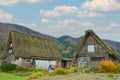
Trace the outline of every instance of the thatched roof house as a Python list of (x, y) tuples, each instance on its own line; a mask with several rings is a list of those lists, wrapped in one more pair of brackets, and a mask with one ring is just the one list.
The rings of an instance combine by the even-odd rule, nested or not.
[(75, 60), (79, 67), (80, 66), (86, 66), (93, 65), (94, 62), (98, 62), (102, 60), (103, 59), (111, 59), (117, 62), (120, 62), (120, 54), (115, 51), (114, 49), (109, 46), (101, 39), (91, 30), (87, 30), (85, 33), (85, 35), (80, 42), (79, 48), (78, 49), (76, 53)]
[(13, 32), (10, 32), (7, 42), (5, 52), (6, 50), (6, 61), (9, 62), (15, 61), (17, 59), (22, 58), (27, 59), (42, 60), (59, 60), (61, 59), (61, 55), (60, 53), (56, 42), (52, 40), (41, 37), (39, 37), (23, 33), (15, 31), (11, 31)]

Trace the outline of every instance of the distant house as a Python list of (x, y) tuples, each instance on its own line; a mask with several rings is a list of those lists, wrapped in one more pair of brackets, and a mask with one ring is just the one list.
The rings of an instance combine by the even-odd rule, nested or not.
[(7, 42), (5, 52), (5, 61), (11, 63), (11, 62), (19, 64), (17, 63), (19, 63), (23, 61), (27, 61), (28, 62), (32, 65), (33, 65), (37, 68), (48, 68), (51, 64), (59, 66), (61, 65), (61, 58), (62, 58), (60, 53), (56, 42), (52, 40), (41, 37), (39, 37), (23, 33), (15, 31), (11, 31), (13, 32), (10, 32)]
[(98, 63), (103, 59), (110, 59), (116, 62), (120, 62), (120, 54), (118, 53), (113, 49), (109, 46), (101, 39), (91, 30), (87, 30), (85, 33), (85, 35), (80, 42), (78, 50), (75, 52), (77, 52), (75, 56), (75, 62), (76, 62), (78, 66), (88, 67), (89, 66), (94, 66), (98, 64), (96, 63)]

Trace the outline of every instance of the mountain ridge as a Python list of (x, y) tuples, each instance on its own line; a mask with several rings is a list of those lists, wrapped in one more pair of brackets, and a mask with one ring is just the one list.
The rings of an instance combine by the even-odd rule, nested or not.
[[(44, 34), (41, 33), (33, 30), (27, 27), (16, 24), (6, 23), (0, 23), (0, 51), (2, 52), (4, 48), (6, 40), (7, 40), (8, 35), (10, 31), (17, 31), (22, 32), (33, 35), (37, 36), (41, 36), (47, 38), (55, 40), (57, 42), (61, 52), (62, 53), (64, 54), (67, 53), (73, 54), (74, 53), (76, 48), (77, 48), (77, 44), (78, 46), (80, 39), (81, 41), (82, 36), (78, 38), (74, 38), (70, 36), (66, 35), (62, 36), (58, 38), (55, 38), (55, 37)], [(115, 49), (116, 49), (120, 50), (120, 42), (108, 40), (104, 40), (108, 45)]]

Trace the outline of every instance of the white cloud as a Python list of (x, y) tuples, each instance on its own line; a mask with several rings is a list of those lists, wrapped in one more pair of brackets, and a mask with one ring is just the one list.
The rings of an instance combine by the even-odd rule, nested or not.
[(59, 21), (58, 20), (57, 24), (50, 27), (49, 26), (49, 31), (45, 31), (50, 34), (50, 33), (56, 35), (56, 36), (61, 35), (67, 35), (76, 36), (74, 37), (79, 36), (84, 33), (85, 29), (89, 29), (94, 27), (95, 25), (89, 22), (86, 22), (82, 23), (73, 19), (65, 19), (67, 20)]
[(40, 10), (40, 13), (45, 16), (48, 17), (55, 17), (67, 15), (76, 13), (79, 9), (77, 7), (73, 6), (57, 6), (54, 8), (55, 9), (51, 11), (47, 10), (49, 11), (45, 10)]
[(19, 1), (17, 0), (0, 0), (0, 5), (2, 5), (6, 6), (15, 4)]
[(54, 0), (0, 0), (0, 5), (7, 6), (18, 4), (23, 4), (21, 3), (30, 4), (40, 4), (49, 3), (53, 1)]
[(98, 25), (88, 22), (82, 22), (72, 19), (67, 19), (65, 20), (59, 21), (54, 25), (48, 28), (50, 29), (46, 30), (46, 33), (50, 35), (53, 35), (59, 37), (57, 36), (68, 35), (75, 37), (79, 37), (83, 35), (84, 35), (84, 31), (89, 30), (87, 29), (91, 29), (94, 30), (98, 35), (99, 33), (100, 37), (105, 38), (111, 38), (107, 35), (112, 35), (118, 33), (120, 29), (120, 24), (115, 23), (111, 23), (105, 26)]
[(103, 17), (106, 15), (104, 14), (99, 12), (93, 11), (92, 11), (85, 9), (78, 8), (74, 6), (67, 6), (63, 5), (65, 6), (57, 6), (53, 8), (55, 9), (51, 10), (40, 10), (40, 14), (41, 14), (46, 17), (58, 17), (63, 16), (76, 15), (74, 16), (78, 15), (76, 16), (80, 18), (83, 17), (89, 18), (98, 17)]
[(57, 24), (57, 25), (61, 25), (68, 26), (68, 28), (71, 27), (81, 27), (79, 26), (84, 27), (90, 27), (95, 26), (95, 25), (89, 22), (86, 22), (82, 23), (76, 20), (72, 19), (66, 19), (62, 21), (58, 21)]
[(88, 22), (81, 23), (81, 26), (84, 27), (89, 27), (87, 28), (91, 27), (94, 27), (95, 25), (89, 22)]
[(90, 17), (88, 18), (97, 17), (101, 17), (105, 16), (105, 14), (94, 12), (85, 10), (83, 11), (79, 11), (77, 15), (77, 17), (81, 18), (82, 17)]
[(48, 19), (45, 18), (41, 20), (41, 22), (42, 24), (46, 24), (50, 22)]
[(54, 0), (21, 0), (23, 1), (19, 0), (24, 3), (37, 4), (35, 3), (39, 4), (38, 3), (40, 4), (45, 3), (49, 3), (53, 1)]
[(66, 19), (62, 21), (58, 21), (57, 24), (60, 25), (66, 25), (77, 24), (81, 24), (77, 21), (72, 19)]
[(111, 26), (114, 27), (119, 27), (120, 29), (120, 24), (115, 23), (111, 23)]
[(0, 9), (0, 22), (11, 22), (13, 19), (13, 15), (3, 11), (3, 10)]
[[(39, 2), (39, 0), (25, 0), (25, 2), (30, 3), (35, 3)], [(40, 0), (40, 1), (41, 2), (43, 1)]]
[(87, 0), (82, 6), (81, 8), (83, 9), (94, 10), (104, 11), (108, 11), (120, 9), (120, 3), (119, 3), (115, 0)]

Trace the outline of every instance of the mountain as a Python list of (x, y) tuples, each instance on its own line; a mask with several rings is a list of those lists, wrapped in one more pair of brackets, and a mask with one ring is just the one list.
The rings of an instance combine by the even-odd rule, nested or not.
[[(80, 40), (81, 40), (82, 37), (76, 38), (71, 37), (66, 35), (58, 38), (53, 37), (48, 35), (42, 34), (36, 31), (34, 31), (24, 26), (19, 25), (15, 24), (5, 23), (0, 23), (0, 52), (3, 52), (5, 45), (9, 32), (15, 30), (13, 31), (18, 31), (26, 33), (37, 36), (42, 36), (43, 37), (52, 39), (58, 42), (58, 45), (63, 56), (66, 57), (72, 58), (73, 56), (73, 54), (77, 48), (78, 45)], [(120, 50), (120, 42), (112, 41), (108, 40), (104, 40), (107, 44), (114, 48), (118, 50)]]
[(113, 41), (109, 40), (104, 40), (107, 44), (113, 48), (118, 50), (119, 49), (120, 51), (120, 42)]
[[(79, 44), (79, 43), (82, 38), (82, 37), (77, 38), (73, 38), (69, 36), (63, 36), (59, 38), (58, 39), (58, 40), (62, 46), (67, 47), (69, 47), (71, 45), (75, 46)], [(120, 42), (113, 41), (109, 40), (104, 40), (105, 44), (106, 43), (111, 47), (117, 50), (120, 50)]]
[(27, 33), (32, 35), (39, 36), (47, 38), (54, 39), (55, 41), (55, 38), (47, 35), (42, 34), (36, 31), (34, 31), (24, 26), (19, 25), (15, 24), (5, 23), (0, 23), (0, 52), (3, 52), (7, 38), (10, 31), (17, 31)]
[(15, 24), (5, 23), (0, 23), (0, 37), (3, 41), (7, 39), (7, 37), (10, 31), (18, 31), (30, 34), (32, 35), (45, 37), (49, 38), (53, 38), (53, 37), (39, 33), (39, 32), (31, 30), (31, 29), (24, 26), (19, 25)]
[[(79, 44), (79, 41), (83, 38), (81, 37), (77, 38), (73, 38), (69, 36), (63, 36), (57, 39), (60, 43), (61, 44), (62, 44), (67, 47), (70, 45), (71, 43), (71, 45), (75, 45)], [(109, 40), (104, 40), (105, 44), (106, 43), (111, 47), (115, 49), (120, 49), (120, 42), (113, 41)], [(67, 44), (68, 42), (69, 44), (69, 45)]]

